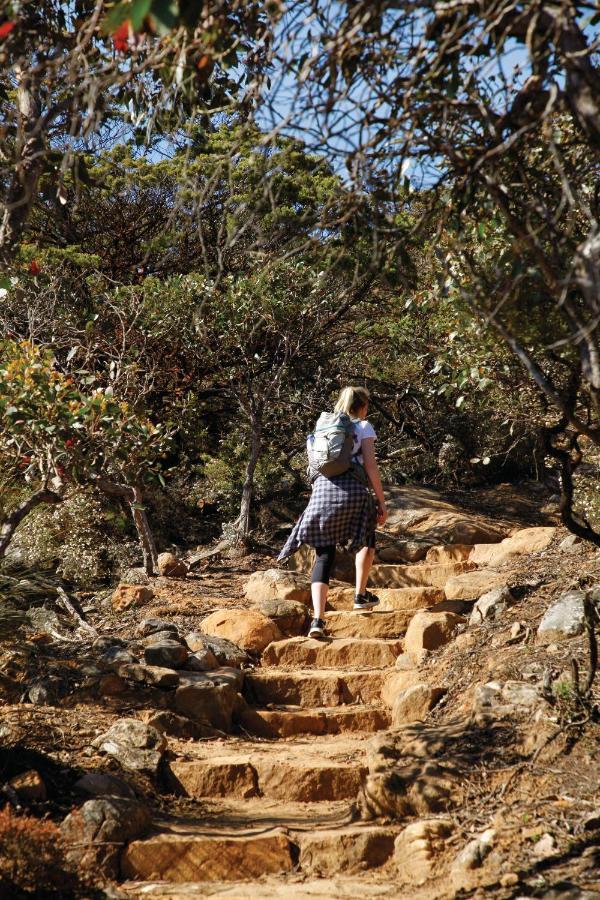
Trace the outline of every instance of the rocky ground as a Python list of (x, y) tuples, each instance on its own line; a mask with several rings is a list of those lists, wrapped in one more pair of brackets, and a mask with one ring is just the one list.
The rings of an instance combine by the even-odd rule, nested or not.
[[(69, 860), (88, 876), (79, 896), (146, 897), (348, 897), (600, 897), (599, 678), (584, 696), (590, 653), (584, 610), (600, 598), (600, 554), (558, 528), (555, 508), (535, 492), (504, 486), (477, 496), (446, 498), (416, 486), (389, 489), (391, 509), (371, 582), (382, 603), (370, 615), (351, 612), (353, 590), (342, 579), (333, 586), (327, 618), (329, 641), (305, 639), (309, 605), (309, 553), (296, 556), (296, 572), (273, 571), (271, 558), (188, 555), (196, 569), (166, 555), (161, 561), (163, 576), (149, 580), (136, 569), (104, 595), (78, 595), (34, 608), (22, 632), (4, 636), (0, 644), (0, 777), (5, 801), (22, 814), (46, 815), (59, 824)], [(351, 577), (351, 560), (342, 559), (337, 577)]]

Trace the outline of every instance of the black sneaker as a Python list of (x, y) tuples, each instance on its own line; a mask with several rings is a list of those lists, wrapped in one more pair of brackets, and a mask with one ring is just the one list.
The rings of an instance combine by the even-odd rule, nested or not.
[(356, 594), (353, 607), (354, 611), (368, 611), (372, 610), (374, 606), (378, 605), (380, 601), (375, 595), (368, 591), (361, 594)]
[(325, 623), (322, 619), (312, 618), (308, 634), (308, 637), (317, 638), (325, 638)]

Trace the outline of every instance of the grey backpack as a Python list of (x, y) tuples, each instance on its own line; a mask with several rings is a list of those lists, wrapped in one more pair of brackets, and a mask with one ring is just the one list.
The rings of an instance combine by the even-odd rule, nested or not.
[(354, 441), (354, 422), (346, 413), (340, 412), (328, 413), (324, 412), (320, 416), (316, 424), (314, 432), (309, 436), (308, 445), (309, 471), (312, 479), (320, 475), (331, 477), (347, 472), (352, 467), (352, 452)]

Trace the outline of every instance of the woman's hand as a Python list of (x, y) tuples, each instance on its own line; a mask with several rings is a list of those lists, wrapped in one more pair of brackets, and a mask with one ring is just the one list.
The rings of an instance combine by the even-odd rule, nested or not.
[(385, 503), (379, 502), (377, 510), (377, 523), (379, 526), (383, 526), (387, 520), (388, 514), (387, 509)]

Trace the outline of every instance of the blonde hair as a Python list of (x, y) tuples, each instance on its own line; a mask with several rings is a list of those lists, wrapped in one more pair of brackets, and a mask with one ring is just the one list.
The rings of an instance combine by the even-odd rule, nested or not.
[(334, 412), (343, 412), (351, 416), (355, 416), (359, 411), (363, 407), (370, 401), (370, 394), (367, 388), (358, 386), (347, 386), (341, 390), (336, 404), (334, 408)]

